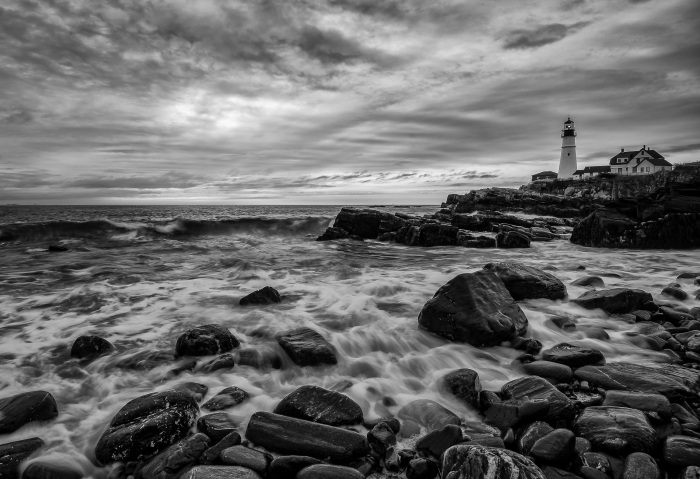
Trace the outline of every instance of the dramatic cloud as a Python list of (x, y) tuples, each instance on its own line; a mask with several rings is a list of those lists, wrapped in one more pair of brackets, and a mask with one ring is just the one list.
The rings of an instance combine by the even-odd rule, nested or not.
[(603, 164), (620, 148), (654, 147), (674, 163), (697, 160), (700, 107), (700, 36), (700, 4), (692, 0), (590, 0), (477, 2), (469, 0), (321, 0), (317, 1), (251, 0), (5, 0), (0, 7), (0, 202), (123, 203), (375, 203), (440, 203), (446, 194), (486, 186), (516, 186), (527, 181), (533, 172), (557, 169), (562, 122), (570, 115), (576, 122), (579, 166)]

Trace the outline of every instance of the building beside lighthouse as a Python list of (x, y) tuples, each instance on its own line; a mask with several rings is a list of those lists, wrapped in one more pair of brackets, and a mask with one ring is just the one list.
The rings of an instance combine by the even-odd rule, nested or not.
[(558, 173), (558, 179), (572, 178), (577, 169), (576, 148), (575, 142), (576, 134), (574, 123), (569, 117), (564, 123), (564, 127), (561, 135), (562, 143)]

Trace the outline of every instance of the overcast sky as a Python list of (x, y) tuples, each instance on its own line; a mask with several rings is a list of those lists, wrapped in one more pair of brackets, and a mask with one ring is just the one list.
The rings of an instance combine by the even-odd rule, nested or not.
[(700, 2), (696, 0), (494, 0), (0, 0), (0, 203), (178, 203), (301, 204), (440, 203), (446, 195), (488, 186), (518, 186), (539, 170), (557, 170), (563, 123), (570, 114), (576, 125), (579, 166), (605, 164), (618, 150), (651, 146), (673, 163), (700, 160)]

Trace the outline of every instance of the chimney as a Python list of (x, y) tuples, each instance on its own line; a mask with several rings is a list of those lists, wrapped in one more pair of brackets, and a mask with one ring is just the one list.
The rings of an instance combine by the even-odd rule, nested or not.
[(624, 152), (624, 148), (621, 148), (621, 153)]
[(642, 150), (646, 150), (646, 145), (643, 145), (643, 146)]

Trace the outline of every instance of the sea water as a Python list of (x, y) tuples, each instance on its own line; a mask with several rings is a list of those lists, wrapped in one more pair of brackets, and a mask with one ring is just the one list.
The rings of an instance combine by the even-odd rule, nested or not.
[[(227, 411), (240, 423), (242, 434), (250, 415), (259, 410), (272, 411), (280, 399), (301, 385), (311, 384), (333, 389), (345, 384), (343, 392), (360, 404), (367, 419), (387, 414), (382, 402), (388, 396), (396, 402), (389, 413), (418, 398), (434, 399), (467, 419), (476, 419), (476, 412), (437, 391), (437, 380), (456, 367), (476, 369), (485, 389), (497, 390), (508, 381), (524, 375), (510, 364), (522, 353), (504, 346), (484, 348), (446, 341), (418, 328), (417, 318), (422, 307), (438, 288), (457, 274), (476, 271), (489, 262), (518, 261), (550, 271), (565, 283), (572, 299), (587, 291), (570, 283), (585, 275), (600, 275), (608, 287), (640, 288), (651, 293), (657, 301), (679, 303), (659, 293), (682, 272), (700, 272), (700, 251), (596, 249), (577, 246), (565, 240), (533, 243), (530, 249), (509, 250), (450, 247), (421, 248), (376, 241), (315, 241), (339, 212), (341, 206), (199, 206), (87, 207), (1, 206), (0, 211), (0, 398), (34, 390), (48, 390), (58, 401), (59, 418), (45, 423), (30, 423), (13, 433), (0, 436), (1, 443), (37, 436), (46, 441), (49, 455), (73, 457), (91, 477), (106, 477), (110, 469), (93, 466), (95, 444), (111, 418), (128, 400), (192, 380), (209, 386), (208, 398), (226, 386), (238, 386), (250, 394), (251, 400)], [(663, 353), (637, 347), (634, 325), (562, 301), (532, 300), (520, 303), (529, 320), (529, 336), (540, 340), (546, 348), (563, 341), (598, 348), (609, 361), (659, 362), (669, 360)], [(282, 368), (240, 366), (207, 374), (187, 371), (174, 375), (171, 371), (187, 361), (174, 358), (175, 340), (187, 329), (212, 322), (228, 327), (245, 347), (282, 354)], [(274, 339), (277, 333), (300, 326), (312, 327), (330, 341), (338, 351), (338, 365), (300, 368), (287, 359)], [(70, 347), (80, 335), (99, 335), (114, 344), (117, 352), (86, 364), (70, 358)], [(269, 284), (284, 296), (281, 304), (241, 307), (240, 298)], [(566, 315), (578, 321), (577, 330), (567, 333), (554, 327), (548, 318)], [(419, 215), (435, 213), (437, 206), (377, 209)], [(689, 294), (697, 289), (690, 280), (678, 280)], [(66, 246), (69, 252), (47, 252), (49, 244)], [(700, 305), (693, 298), (682, 303), (686, 308)], [(200, 366), (212, 358), (199, 358)]]

